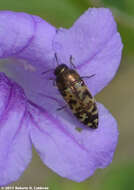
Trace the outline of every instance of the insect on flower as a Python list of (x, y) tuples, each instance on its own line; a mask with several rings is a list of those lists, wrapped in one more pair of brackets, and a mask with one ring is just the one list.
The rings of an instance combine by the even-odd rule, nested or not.
[[(87, 86), (93, 95), (101, 91), (113, 78), (116, 73), (120, 63), (122, 48), (122, 44), (120, 36), (117, 30), (117, 26), (110, 10), (105, 8), (90, 8), (68, 29), (62, 28), (58, 29), (37, 16), (23, 13), (8, 11), (0, 11), (0, 58), (2, 63), (5, 58), (15, 57), (12, 61), (8, 60), (7, 64), (2, 64), (0, 75), (0, 172), (0, 187), (5, 187), (14, 181), (18, 180), (32, 159), (32, 145), (34, 146), (44, 164), (49, 168), (60, 176), (79, 183), (92, 176), (98, 168), (104, 168), (111, 163), (118, 140), (118, 134), (117, 123), (115, 119), (107, 109), (101, 103), (95, 103), (87, 88)], [(63, 113), (56, 112), (57, 103), (61, 105), (62, 100), (57, 97), (60, 96), (60, 90), (63, 95), (65, 106), (71, 107), (69, 115), (65, 110)], [(73, 121), (73, 113), (84, 117), (85, 125), (85, 130), (81, 130), (80, 123)], [(79, 62), (78, 70), (70, 65), (65, 60), (69, 55), (73, 55), (75, 59)], [(93, 78), (89, 79), (90, 85), (85, 86), (83, 80), (85, 80), (81, 73), (85, 68), (87, 75), (97, 74)], [(52, 71), (45, 78), (41, 76), (43, 68)], [(54, 53), (55, 51), (63, 61), (58, 60), (60, 65), (56, 64)], [(53, 77), (52, 81), (57, 85), (57, 89), (47, 80)], [(99, 114), (99, 126), (94, 120), (98, 118), (97, 111)], [(89, 128), (98, 126), (99, 130)], [(1, 71), (7, 71), (7, 76)], [(73, 102), (69, 104), (68, 102), (74, 100), (77, 102)], [(50, 101), (44, 100), (46, 96)], [(82, 116), (79, 112), (83, 110)], [(86, 125), (91, 122), (91, 126)], [(70, 57), (70, 63), (73, 58)], [(87, 122), (85, 118), (87, 114)], [(61, 66), (61, 63), (66, 64)], [(51, 94), (55, 95), (52, 98)], [(56, 102), (54, 105), (52, 101)]]
[[(98, 126), (98, 112), (94, 97), (92, 96), (82, 78), (90, 78), (95, 75), (92, 75), (88, 77), (80, 77), (76, 70), (69, 68), (67, 65), (63, 64), (58, 64), (58, 61), (56, 53), (55, 56), (58, 66), (55, 68), (54, 73), (56, 77), (56, 85), (60, 93), (69, 106), (72, 112), (78, 119), (81, 122), (88, 127), (93, 128), (97, 128)], [(72, 56), (70, 56), (70, 64), (73, 65)], [(59, 109), (59, 110), (66, 107), (65, 105), (64, 107), (60, 108)]]

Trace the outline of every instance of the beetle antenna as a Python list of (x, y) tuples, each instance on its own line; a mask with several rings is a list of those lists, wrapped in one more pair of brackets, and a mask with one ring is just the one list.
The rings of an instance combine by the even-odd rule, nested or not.
[(59, 63), (57, 53), (54, 54), (57, 65), (59, 65)]
[(41, 73), (43, 75), (49, 72), (54, 71), (54, 69), (50, 69)]

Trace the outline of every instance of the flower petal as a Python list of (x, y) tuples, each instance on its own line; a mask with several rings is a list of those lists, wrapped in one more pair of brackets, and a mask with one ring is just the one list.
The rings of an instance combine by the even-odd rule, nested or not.
[(54, 54), (53, 51), (52, 45), (52, 41), (56, 32), (56, 28), (55, 28), (46, 22), (42, 19), (40, 17), (31, 15), (24, 13), (18, 13), (10, 11), (1, 11), (0, 14), (0, 57), (2, 58), (6, 58), (10, 56), (15, 56), (13, 57), (25, 59), (28, 61), (31, 61), (31, 64), (39, 64), (50, 63), (52, 60)]
[(33, 143), (41, 158), (46, 165), (57, 173), (61, 176), (78, 182), (82, 181), (92, 175), (97, 168), (103, 168), (107, 166), (112, 160), (113, 156), (116, 146), (118, 137), (117, 124), (115, 120), (109, 112), (100, 104), (98, 104), (99, 114), (99, 125), (98, 129), (94, 130), (85, 128), (80, 132), (76, 131), (76, 126), (80, 126), (79, 121), (73, 122), (73, 117), (65, 114), (58, 116), (57, 113), (54, 115), (52, 115), (45, 110), (38, 107), (36, 108), (33, 103), (30, 111), (31, 115), (31, 121), (34, 126), (31, 130), (31, 139)]
[[(52, 86), (52, 82), (47, 80), (51, 77), (54, 71), (50, 72), (46, 80), (41, 75), (41, 73), (55, 67), (56, 63), (54, 60), (54, 52), (57, 52), (59, 60), (68, 64), (69, 56), (73, 55), (75, 59), (75, 64), (78, 68), (78, 71), (81, 76), (88, 76), (94, 74), (96, 75), (86, 81), (90, 91), (94, 95), (97, 93), (110, 82), (116, 72), (120, 62), (122, 45), (119, 34), (117, 32), (116, 26), (112, 14), (108, 9), (99, 8), (97, 9), (90, 9), (79, 18), (73, 26), (73, 27), (67, 30), (61, 28), (57, 33), (55, 28), (41, 19), (41, 18), (23, 13), (17, 13), (9, 11), (4, 11), (0, 12), (0, 45), (0, 58), (12, 56), (18, 58), (25, 59), (25, 62), (18, 62), (11, 64), (5, 64), (7, 71), (14, 80), (24, 88), (28, 98), (32, 101), (42, 106), (47, 104), (47, 100), (40, 94), (56, 94), (57, 90)], [(47, 106), (52, 110), (53, 110), (53, 106)], [(7, 30), (9, 35), (7, 36)]]
[(83, 76), (89, 76), (95, 74), (93, 78), (88, 81), (88, 86), (89, 84), (91, 92), (94, 96), (97, 93), (109, 83), (115, 74), (120, 63), (121, 55), (122, 45), (119, 33), (117, 31), (116, 24), (113, 17), (111, 12), (109, 9), (101, 8), (92, 8), (85, 12), (74, 24), (71, 28), (67, 30), (60, 28), (55, 38), (53, 45), (62, 62), (69, 64), (69, 58), (71, 54), (74, 58), (74, 63), (77, 68), (80, 75)]
[[(0, 58), (4, 58), (11, 57), (19, 59), (26, 59), (21, 61), (17, 60), (12, 60), (7, 63), (3, 65), (3, 71), (7, 73), (13, 79), (23, 87), (28, 98), (35, 102), (41, 105), (45, 102), (46, 99), (43, 96), (39, 95), (45, 91), (49, 94), (54, 94), (56, 90), (52, 85), (52, 82), (45, 79), (41, 74), (43, 71), (48, 70), (48, 67), (51, 67), (51, 63), (53, 62), (54, 56), (52, 41), (56, 33), (56, 28), (52, 26), (37, 16), (33, 16), (25, 13), (18, 13), (10, 11), (0, 11)], [(53, 67), (54, 69), (54, 64)]]
[(15, 83), (7, 78), (4, 74), (0, 73), (0, 186), (5, 185), (14, 181), (18, 179), (29, 163), (31, 159), (32, 154), (31, 149), (32, 149), (28, 131), (29, 129), (29, 121), (27, 112), (26, 99), (23, 90)]

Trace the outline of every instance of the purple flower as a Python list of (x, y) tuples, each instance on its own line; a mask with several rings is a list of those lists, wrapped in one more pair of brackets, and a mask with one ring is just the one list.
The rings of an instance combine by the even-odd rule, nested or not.
[(55, 69), (56, 65), (54, 54), (56, 51), (60, 63), (65, 63), (69, 65), (69, 56), (73, 55), (78, 72), (81, 76), (85, 76), (95, 74), (95, 76), (86, 81), (92, 95), (96, 95), (101, 90), (112, 80), (118, 68), (120, 62), (122, 46), (120, 36), (117, 30), (116, 24), (109, 9), (99, 8), (93, 8), (85, 12), (74, 24), (70, 29), (57, 29), (38, 17), (22, 13), (18, 13), (7, 11), (0, 11), (0, 58), (11, 58), (8, 63), (4, 63), (2, 68), (10, 77), (9, 79), (4, 73), (0, 73), (0, 185), (2, 186), (17, 180), (28, 165), (32, 157), (32, 144), (33, 144), (43, 162), (56, 173), (63, 177), (79, 182), (84, 180), (92, 175), (97, 168), (103, 168), (111, 163), (116, 146), (118, 137), (117, 122), (103, 105), (97, 103), (99, 114), (99, 128), (94, 130), (85, 128), (80, 132), (75, 128), (83, 126), (72, 114), (69, 110), (57, 112), (56, 109), (64, 102), (58, 91), (48, 79), (53, 75), (53, 71), (48, 73), (44, 76), (41, 75), (42, 72), (51, 69)]

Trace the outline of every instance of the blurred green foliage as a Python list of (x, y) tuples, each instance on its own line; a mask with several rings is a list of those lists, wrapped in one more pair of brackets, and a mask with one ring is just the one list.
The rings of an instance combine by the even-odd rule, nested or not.
[(102, 0), (105, 6), (106, 4), (107, 7), (111, 6), (116, 8), (120, 10), (129, 15), (134, 15), (134, 1), (132, 0)]
[[(117, 8), (125, 11), (126, 7), (126, 0), (103, 0), (104, 4), (108, 6), (113, 6)], [(129, 1), (130, 0), (128, 0), (128, 1)]]
[(118, 29), (121, 35), (123, 41), (124, 47), (124, 55), (129, 54), (133, 55), (134, 49), (134, 44), (133, 46), (134, 38), (134, 1), (132, 0), (102, 0), (102, 3), (103, 1), (105, 7), (110, 7), (113, 11), (113, 13), (117, 21), (118, 25)]
[[(56, 175), (54, 178), (53, 178), (47, 183), (48, 187), (50, 187), (51, 190), (70, 190), (68, 189), (72, 190), (81, 190), (85, 189), (83, 190), (88, 190), (89, 188), (89, 186), (87, 182), (86, 181), (84, 182), (78, 183), (71, 181), (70, 181), (66, 179), (64, 179)], [(71, 186), (71, 189), (70, 188)]]
[(131, 27), (126, 27), (122, 24), (118, 24), (118, 31), (120, 32), (122, 40), (124, 46), (123, 53), (125, 55), (129, 55), (129, 54), (133, 56), (134, 48), (134, 43), (133, 45), (134, 39), (134, 29), (130, 28)]
[(104, 177), (104, 181), (102, 181), (102, 185), (100, 185), (100, 190), (134, 190), (134, 163), (126, 163), (124, 164), (120, 164), (114, 168), (112, 168), (110, 172)]
[(55, 25), (57, 26), (61, 26), (62, 25), (64, 27), (70, 26), (76, 18), (84, 12), (90, 4), (88, 1), (89, 0), (11, 0), (1, 0), (0, 3), (0, 10), (10, 10), (22, 12), (26, 12), (32, 14), (38, 15)]
[(98, 179), (97, 176), (94, 180), (91, 176), (90, 180), (86, 180), (85, 182), (78, 183), (70, 181), (66, 179), (60, 178), (59, 176), (55, 175), (54, 176), (47, 184), (50, 189), (53, 190), (94, 190), (134, 190), (134, 162), (126, 162), (123, 164), (124, 163), (116, 165), (113, 167), (109, 167), (106, 172), (106, 173), (101, 176), (101, 179)]

